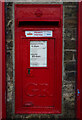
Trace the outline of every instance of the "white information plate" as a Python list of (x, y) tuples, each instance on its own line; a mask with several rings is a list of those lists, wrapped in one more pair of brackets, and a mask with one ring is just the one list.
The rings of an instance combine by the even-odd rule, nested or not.
[(30, 67), (47, 67), (47, 41), (30, 41)]
[(52, 37), (53, 36), (53, 32), (48, 30), (49, 31), (45, 31), (41, 30), (43, 31), (25, 31), (26, 38), (27, 37)]

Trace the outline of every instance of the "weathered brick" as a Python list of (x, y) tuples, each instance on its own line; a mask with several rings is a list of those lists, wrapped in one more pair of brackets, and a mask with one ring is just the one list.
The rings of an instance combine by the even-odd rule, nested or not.
[(10, 117), (8, 118), (12, 118), (12, 101), (11, 101), (7, 102), (6, 108), (7, 107), (6, 109), (7, 111), (7, 118)]
[(65, 71), (76, 71), (76, 62), (68, 62), (66, 63), (65, 64)]
[(75, 81), (76, 79), (76, 72), (66, 72), (65, 75), (64, 79), (68, 81)]
[(6, 45), (6, 49), (8, 50), (12, 50), (13, 45), (13, 41), (11, 40), (7, 40)]
[[(66, 6), (75, 6), (76, 5), (77, 7), (78, 3), (76, 2), (63, 2), (63, 5)], [(69, 0), (67, 0), (67, 1), (68, 1)]]
[(72, 18), (77, 18), (78, 12), (77, 13), (78, 10), (76, 6), (71, 6), (73, 7), (67, 6), (65, 6), (64, 9), (64, 15), (66, 19), (69, 18), (67, 19)]
[(64, 54), (64, 61), (68, 61), (69, 63), (69, 60), (76, 60), (77, 58), (76, 52), (70, 51), (65, 51)]
[(64, 48), (67, 49), (76, 49), (76, 41), (66, 40), (64, 42)]
[(6, 39), (12, 39), (12, 31), (10, 30), (6, 30)]
[(64, 28), (64, 40), (76, 40), (77, 38), (77, 28)]
[(67, 28), (65, 27), (70, 28), (75, 28), (76, 27), (77, 29), (77, 18), (76, 17), (74, 18), (68, 18), (64, 19), (64, 27)]

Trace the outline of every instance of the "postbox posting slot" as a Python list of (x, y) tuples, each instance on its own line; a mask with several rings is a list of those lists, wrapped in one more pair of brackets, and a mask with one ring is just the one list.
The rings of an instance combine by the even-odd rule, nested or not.
[(60, 20), (55, 20), (57, 21), (18, 21), (18, 26), (20, 27), (32, 25), (33, 27), (33, 25), (40, 26), (54, 26), (59, 27), (60, 25)]

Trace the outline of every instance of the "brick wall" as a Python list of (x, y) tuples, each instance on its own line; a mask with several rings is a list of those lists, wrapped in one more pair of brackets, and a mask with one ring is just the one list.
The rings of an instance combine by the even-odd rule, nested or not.
[[(76, 63), (77, 55), (77, 20), (78, 4), (76, 3), (63, 3), (64, 13), (64, 29), (63, 27), (64, 33), (64, 65), (63, 63), (64, 69), (63, 77), (62, 94), (63, 101), (62, 104), (62, 113), (61, 115), (47, 114), (38, 114), (20, 115), (15, 115), (14, 112), (14, 80), (14, 71), (13, 67), (14, 63), (14, 51), (13, 31), (14, 28), (13, 23), (13, 3), (10, 2), (5, 4), (5, 9), (6, 21), (5, 19), (6, 25), (6, 60), (6, 83), (7, 89), (6, 87), (7, 93), (7, 100), (6, 98), (7, 104), (7, 118), (27, 118), (31, 119), (36, 118), (75, 118), (75, 97), (76, 79), (76, 67), (77, 61)], [(39, 0), (39, 1), (37, 3), (41, 1)], [(50, 1), (49, 2), (50, 4)], [(53, 3), (54, 5), (54, 2)]]

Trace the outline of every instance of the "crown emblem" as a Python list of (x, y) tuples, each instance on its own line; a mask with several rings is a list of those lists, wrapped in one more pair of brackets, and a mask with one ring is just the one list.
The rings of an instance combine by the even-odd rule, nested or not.
[(42, 15), (42, 11), (38, 9), (35, 13), (35, 14), (37, 17), (41, 17)]

